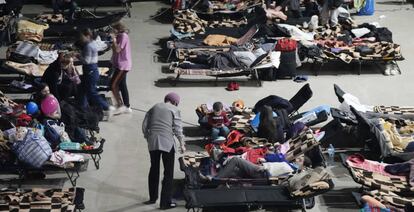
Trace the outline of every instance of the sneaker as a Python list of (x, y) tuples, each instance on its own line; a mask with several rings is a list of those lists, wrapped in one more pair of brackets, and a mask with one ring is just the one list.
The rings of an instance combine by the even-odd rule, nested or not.
[(227, 86), (226, 90), (229, 91), (234, 91), (235, 90), (234, 85), (234, 83), (233, 82), (229, 82), (227, 85)]
[(392, 65), (391, 64), (387, 64), (386, 66), (383, 74), (386, 76), (392, 75), (391, 74)]
[(114, 115), (119, 115), (123, 113), (125, 113), (125, 112), (127, 108), (124, 106), (120, 106), (122, 107), (119, 107), (114, 111)]
[(131, 107), (126, 107), (125, 111), (123, 112), (126, 114), (131, 114), (133, 112)]
[(108, 122), (113, 116), (115, 111), (116, 111), (115, 107), (111, 106), (110, 105), (107, 111), (104, 111), (104, 113), (107, 117)]
[(394, 63), (393, 62), (391, 66), (392, 68), (390, 70), (390, 74), (393, 75), (397, 75), (401, 74), (401, 73), (398, 66)]
[(239, 90), (240, 86), (239, 83), (235, 82), (233, 82), (234, 91), (235, 90)]

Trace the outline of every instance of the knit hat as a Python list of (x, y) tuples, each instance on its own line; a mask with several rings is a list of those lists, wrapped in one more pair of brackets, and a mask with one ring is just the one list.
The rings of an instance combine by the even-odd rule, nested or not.
[(164, 102), (169, 102), (175, 105), (178, 105), (180, 102), (180, 97), (177, 93), (173, 92), (171, 92), (167, 94), (164, 99)]

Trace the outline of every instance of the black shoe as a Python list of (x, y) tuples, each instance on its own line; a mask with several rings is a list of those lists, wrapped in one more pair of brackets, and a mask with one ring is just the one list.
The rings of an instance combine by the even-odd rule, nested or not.
[(171, 203), (168, 205), (164, 205), (160, 206), (161, 211), (162, 210), (166, 210), (174, 208), (177, 206), (176, 203)]
[(156, 202), (157, 201), (149, 200), (144, 202), (143, 203), (143, 204), (148, 205), (155, 204)]

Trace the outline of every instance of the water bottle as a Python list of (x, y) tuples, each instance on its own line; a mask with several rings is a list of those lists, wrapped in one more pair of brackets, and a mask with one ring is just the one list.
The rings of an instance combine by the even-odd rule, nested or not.
[(335, 149), (333, 145), (331, 144), (330, 144), (327, 150), (328, 154), (328, 164), (329, 166), (333, 166), (334, 165)]

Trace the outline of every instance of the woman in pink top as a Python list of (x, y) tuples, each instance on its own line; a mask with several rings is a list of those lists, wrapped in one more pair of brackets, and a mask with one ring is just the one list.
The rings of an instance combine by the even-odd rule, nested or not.
[(132, 112), (129, 102), (129, 95), (127, 87), (126, 78), (127, 73), (132, 69), (132, 65), (131, 50), (130, 42), (128, 34), (128, 30), (124, 24), (120, 22), (113, 24), (112, 27), (114, 30), (114, 34), (112, 34), (113, 43), (112, 44), (112, 48), (113, 52), (112, 61), (115, 71), (111, 81), (111, 90), (115, 98), (118, 109), (117, 113), (128, 113)]

